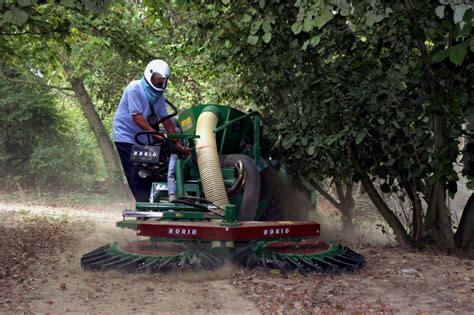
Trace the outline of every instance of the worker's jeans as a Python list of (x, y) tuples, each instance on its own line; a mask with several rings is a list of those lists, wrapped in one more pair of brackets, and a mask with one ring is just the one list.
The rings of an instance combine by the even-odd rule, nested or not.
[(122, 164), (122, 165), (129, 187), (133, 194), (136, 201), (139, 202), (148, 202), (150, 197), (150, 193), (152, 185), (152, 181), (151, 177), (141, 178), (138, 174), (138, 169), (130, 162), (130, 158), (133, 144), (119, 142), (115, 142), (115, 145), (118, 151)]
[(170, 157), (169, 161), (167, 177), (168, 185), (168, 195), (172, 194), (176, 195), (176, 185), (175, 181), (176, 171), (176, 166), (177, 154), (171, 154)]

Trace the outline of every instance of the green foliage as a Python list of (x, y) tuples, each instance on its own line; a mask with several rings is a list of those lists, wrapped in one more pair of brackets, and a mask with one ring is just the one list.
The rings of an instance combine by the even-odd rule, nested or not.
[[(387, 193), (405, 194), (406, 184), (414, 185), (417, 193), (427, 198), (435, 182), (441, 182), (451, 193), (455, 193), (458, 176), (453, 166), (460, 157), (459, 141), (462, 136), (472, 139), (472, 133), (463, 127), (466, 122), (467, 112), (472, 105), (472, 43), (473, 5), (428, 2), (354, 1), (313, 1), (299, 0), (293, 3), (277, 1), (260, 3), (240, 0), (223, 4), (211, 1), (186, 3), (182, 8), (194, 25), (188, 35), (198, 47), (197, 54), (204, 50), (216, 68), (235, 75), (241, 84), (233, 87), (240, 92), (227, 94), (255, 104), (266, 117), (269, 146), (275, 146), (280, 156), (290, 167), (290, 174), (321, 180), (333, 177), (357, 180), (361, 174), (356, 174), (350, 161), (349, 146), (353, 149), (363, 166), (367, 175), (374, 179), (381, 179), (381, 190)], [(439, 129), (433, 129), (435, 117), (441, 117)]]
[(37, 14), (45, 9), (48, 9), (54, 6), (62, 7), (60, 9), (75, 10), (79, 12), (86, 12), (91, 11), (97, 13), (104, 11), (107, 7), (109, 1), (95, 0), (61, 0), (59, 4), (49, 1), (42, 1), (39, 5), (37, 0), (20, 0), (16, 1), (8, 0), (0, 2), (0, 8), (2, 27), (10, 27), (14, 30), (14, 27), (27, 25), (34, 28), (48, 28), (48, 23), (38, 18)]
[[(2, 162), (0, 168), (3, 178), (2, 189), (15, 189), (19, 186), (25, 189), (37, 189), (44, 190), (56, 188), (68, 189), (85, 187), (93, 184), (94, 180), (89, 174), (93, 174), (96, 170), (96, 159), (92, 152), (96, 151), (94, 139), (90, 135), (83, 140), (84, 135), (74, 130), (77, 119), (67, 115), (72, 115), (57, 105), (58, 100), (57, 96), (47, 92), (36, 85), (2, 80), (0, 84), (0, 93), (4, 96), (0, 100), (0, 158)], [(30, 76), (22, 76), (8, 68), (6, 73), (18, 80), (23, 80), (27, 78), (31, 80), (38, 79)]]
[[(59, 4), (52, 2), (41, 3), (33, 2), (26, 4), (23, 10), (28, 14), (28, 20), (23, 23), (3, 22), (0, 26), (3, 34), (0, 38), (0, 52), (5, 60), (9, 60), (19, 68), (28, 69), (41, 76), (43, 83), (56, 86), (68, 86), (72, 78), (82, 78), (102, 120), (108, 123), (105, 128), (110, 132), (112, 118), (123, 90), (130, 80), (140, 78), (147, 62), (153, 58), (161, 58), (167, 60), (172, 66), (173, 76), (168, 91), (168, 97), (181, 107), (202, 101), (204, 95), (213, 93), (201, 87), (208, 83), (203, 80), (205, 73), (195, 68), (202, 68), (202, 64), (186, 65), (186, 60), (181, 57), (186, 54), (173, 40), (185, 36), (184, 30), (172, 35), (170, 30), (164, 27), (169, 25), (172, 14), (160, 20), (153, 18), (144, 18), (143, 7), (134, 3), (106, 2), (96, 2), (103, 5), (100, 11), (86, 4), (94, 1), (65, 1)], [(74, 152), (69, 149), (64, 152), (57, 152), (67, 144), (71, 149), (75, 144), (75, 150), (84, 151), (97, 155), (94, 141), (92, 149), (89, 142), (81, 143), (79, 137), (74, 142), (58, 145), (46, 143), (39, 143), (40, 148), (31, 154), (31, 163), (35, 174), (46, 174), (52, 169), (62, 170), (61, 176), (65, 180), (75, 174), (82, 176), (88, 172), (72, 170), (66, 161), (71, 158), (66, 152)], [(8, 3), (1, 8), (3, 13), (14, 9), (15, 3)], [(82, 124), (83, 130), (90, 128), (87, 124)], [(170, 14), (174, 13), (162, 10), (163, 14)], [(73, 121), (71, 126), (75, 126), (78, 121)], [(47, 176), (39, 176), (36, 178), (47, 178)]]

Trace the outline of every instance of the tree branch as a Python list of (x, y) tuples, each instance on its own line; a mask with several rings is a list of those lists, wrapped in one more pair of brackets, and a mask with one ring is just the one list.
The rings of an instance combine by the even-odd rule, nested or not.
[(402, 247), (412, 247), (412, 242), (405, 229), (397, 217), (388, 206), (377, 191), (374, 186), (368, 175), (366, 170), (357, 156), (355, 145), (351, 143), (350, 148), (350, 158), (356, 172), (361, 176), (361, 180), (370, 198), (383, 218), (384, 218), (392, 229), (395, 235), (397, 240)]
[[(431, 67), (431, 63), (426, 45), (421, 38), (417, 37), (415, 40), (420, 51), (421, 57), (423, 64), (424, 74), (427, 82), (429, 86), (429, 92), (432, 93), (438, 84), (434, 76), (433, 71)], [(409, 0), (405, 0), (404, 3), (407, 10), (412, 27), (416, 30), (419, 30), (419, 24), (414, 12), (413, 3)]]
[(16, 36), (28, 34), (31, 35), (42, 35), (47, 34), (53, 32), (53, 31), (36, 32), (26, 31), (22, 31), (24, 32), (8, 33), (0, 33), (0, 35), (5, 36)]
[(63, 87), (59, 86), (49, 85), (45, 83), (37, 81), (24, 80), (20, 79), (15, 79), (0, 75), (0, 78), (3, 79), (13, 82), (22, 83), (34, 84), (39, 85), (46, 88), (59, 90), (62, 91), (69, 91), (73, 92), (73, 89), (69, 87)]
[(309, 181), (311, 185), (313, 185), (316, 190), (335, 207), (340, 210), (341, 204), (337, 201), (328, 193), (315, 181), (311, 179)]

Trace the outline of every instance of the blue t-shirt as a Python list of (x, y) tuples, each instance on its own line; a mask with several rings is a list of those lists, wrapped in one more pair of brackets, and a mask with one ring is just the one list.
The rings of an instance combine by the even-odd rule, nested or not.
[[(133, 120), (133, 115), (140, 114), (146, 119), (151, 113), (150, 104), (140, 80), (134, 80), (126, 88), (123, 94), (117, 110), (114, 117), (112, 137), (114, 142), (122, 142), (136, 144), (134, 137), (136, 133), (143, 131)], [(167, 109), (164, 95), (162, 94), (153, 105), (155, 113), (161, 118), (167, 115)]]

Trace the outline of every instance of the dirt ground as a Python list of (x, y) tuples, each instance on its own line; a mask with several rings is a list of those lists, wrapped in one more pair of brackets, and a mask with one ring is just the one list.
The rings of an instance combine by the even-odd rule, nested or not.
[(367, 266), (358, 273), (327, 276), (315, 274), (305, 277), (298, 274), (287, 276), (258, 269), (252, 271), (242, 270), (233, 266), (227, 266), (216, 272), (191, 272), (164, 274), (124, 274), (117, 272), (87, 272), (82, 270), (79, 263), (81, 255), (107, 243), (123, 239), (136, 239), (133, 231), (115, 228), (115, 222), (121, 220), (121, 211), (128, 204), (116, 203), (105, 208), (97, 206), (77, 207), (57, 207), (25, 202), (17, 203), (0, 199), (0, 313), (13, 314), (85, 314), (272, 314), (393, 313), (426, 314), (474, 313), (474, 261), (432, 252), (403, 251), (399, 249), (365, 245), (353, 239), (346, 240), (355, 250), (366, 256)]

